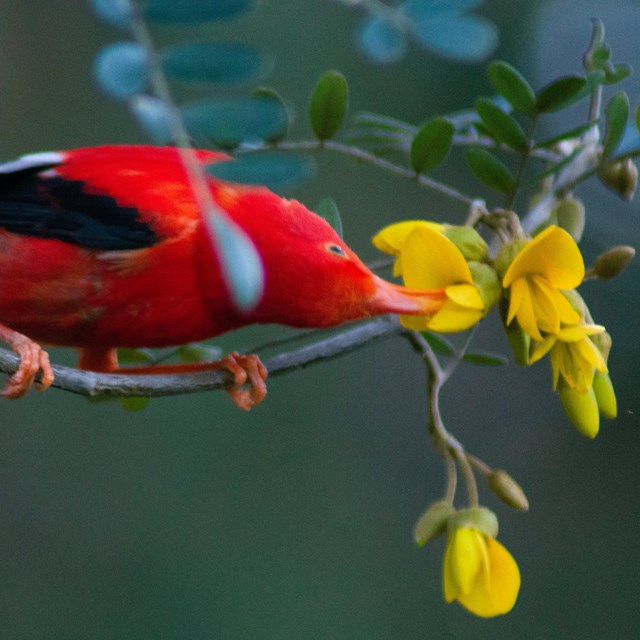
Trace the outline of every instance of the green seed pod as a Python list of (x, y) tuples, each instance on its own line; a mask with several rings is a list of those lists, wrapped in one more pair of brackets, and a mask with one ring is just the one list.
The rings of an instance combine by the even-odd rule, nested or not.
[(414, 539), (419, 546), (423, 546), (429, 541), (439, 536), (445, 532), (448, 520), (456, 511), (451, 503), (444, 501), (439, 501), (432, 504), (420, 518), (416, 524), (414, 531)]
[(569, 233), (577, 243), (580, 241), (585, 227), (585, 208), (582, 202), (578, 199), (571, 197), (566, 197), (559, 201), (552, 210), (552, 214), (557, 221), (558, 225)]

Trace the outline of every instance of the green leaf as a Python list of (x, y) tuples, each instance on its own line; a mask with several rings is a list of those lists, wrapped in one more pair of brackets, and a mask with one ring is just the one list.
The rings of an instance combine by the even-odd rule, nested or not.
[(151, 364), (155, 363), (156, 359), (152, 351), (145, 349), (138, 349), (118, 348), (118, 359), (120, 363), (142, 363)]
[(313, 177), (316, 166), (312, 157), (282, 152), (267, 152), (241, 156), (235, 160), (219, 162), (208, 165), (207, 172), (215, 177), (223, 180), (245, 184), (262, 185), (274, 190), (282, 190), (286, 191)]
[(523, 151), (527, 149), (528, 145), (526, 136), (520, 124), (509, 114), (504, 111), (492, 101), (483, 97), (477, 101), (475, 106), (483, 124), (493, 138), (517, 150)]
[(503, 366), (508, 364), (508, 359), (504, 356), (479, 353), (468, 353), (463, 356), (462, 360), (467, 363), (472, 364), (486, 366)]
[(160, 51), (160, 58), (164, 71), (168, 76), (190, 81), (208, 82), (224, 87), (234, 87), (255, 83), (270, 73), (273, 67), (273, 59), (267, 52), (251, 46), (236, 42), (203, 42), (177, 45)]
[(215, 252), (220, 262), (224, 279), (229, 293), (236, 307), (241, 311), (249, 311), (257, 305), (262, 295), (264, 288), (264, 277), (261, 259), (253, 242), (239, 226), (220, 211), (215, 211), (205, 216), (210, 233)]
[(319, 140), (325, 140), (333, 137), (342, 124), (347, 111), (348, 97), (348, 87), (346, 79), (341, 72), (333, 70), (323, 74), (317, 83), (312, 96), (310, 110), (310, 121), (313, 132)]
[(604, 81), (604, 84), (611, 85), (619, 82), (623, 80), (632, 74), (632, 68), (629, 64), (623, 63), (613, 65), (613, 70), (606, 73)]
[(435, 353), (440, 355), (449, 356), (453, 355), (455, 352), (451, 344), (443, 338), (431, 332), (426, 331), (422, 331), (421, 334), (434, 352)]
[(110, 96), (117, 99), (125, 100), (136, 94), (144, 91), (148, 83), (148, 59), (146, 51), (142, 45), (134, 42), (121, 42), (105, 46), (96, 57), (94, 65), (94, 75), (100, 87)]
[(535, 144), (534, 149), (544, 148), (548, 148), (555, 145), (561, 141), (576, 138), (593, 127), (599, 124), (600, 120), (596, 119), (582, 124), (570, 130), (557, 135), (539, 142)]
[(444, 118), (436, 118), (424, 124), (413, 139), (410, 150), (410, 161), (413, 169), (418, 173), (430, 171), (444, 161), (450, 149), (455, 130), (453, 125)]
[(207, 362), (219, 360), (222, 356), (222, 350), (218, 347), (214, 347), (201, 344), (186, 344), (178, 348), (176, 353), (180, 361), (184, 363), (191, 362)]
[(476, 177), (487, 186), (497, 191), (505, 193), (511, 193), (515, 188), (516, 184), (515, 179), (510, 171), (500, 160), (487, 150), (483, 149), (470, 149), (466, 154), (466, 160), (471, 170)]
[(168, 24), (192, 24), (217, 20), (226, 20), (236, 17), (253, 9), (256, 0), (148, 0), (144, 3), (143, 12), (144, 17), (152, 22)]
[(576, 101), (583, 97), (582, 92), (585, 87), (587, 82), (584, 77), (576, 75), (569, 75), (560, 78), (544, 86), (537, 94), (536, 105), (537, 110), (541, 112), (553, 112), (568, 107)]
[(117, 400), (123, 408), (128, 411), (133, 412), (141, 411), (145, 409), (148, 405), (151, 399), (147, 397), (121, 397)]
[(624, 92), (617, 92), (610, 100), (606, 108), (606, 128), (604, 136), (603, 149), (603, 157), (608, 158), (613, 156), (623, 137), (628, 123), (630, 106), (628, 95)]
[(283, 104), (269, 96), (258, 95), (250, 97), (228, 97), (204, 100), (186, 105), (181, 108), (182, 116), (187, 130), (192, 136), (208, 138), (222, 148), (232, 148), (237, 146), (245, 139), (257, 139), (270, 140), (284, 134), (288, 128), (289, 118), (287, 111)]
[(341, 238), (343, 237), (343, 225), (338, 207), (335, 201), (331, 198), (328, 197), (323, 199), (316, 205), (315, 212), (320, 216), (325, 219)]
[(488, 68), (488, 75), (490, 81), (498, 93), (504, 97), (516, 110), (527, 115), (534, 115), (536, 108), (536, 99), (535, 94), (532, 88), (525, 78), (514, 67), (503, 61), (493, 61)]
[(274, 109), (284, 115), (285, 120), (284, 125), (273, 134), (265, 136), (265, 141), (276, 144), (286, 136), (291, 125), (292, 117), (291, 113), (284, 100), (276, 90), (270, 87), (264, 86), (260, 86), (253, 90), (251, 95), (261, 100), (269, 101), (273, 102)]

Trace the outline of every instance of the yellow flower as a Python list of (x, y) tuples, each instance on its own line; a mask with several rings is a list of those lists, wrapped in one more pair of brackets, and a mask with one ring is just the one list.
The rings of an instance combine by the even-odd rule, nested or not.
[(533, 347), (531, 358), (531, 363), (536, 362), (549, 351), (553, 377), (553, 386), (556, 390), (560, 377), (568, 387), (580, 393), (585, 393), (592, 387), (596, 370), (606, 374), (607, 366), (604, 357), (589, 336), (604, 332), (605, 328), (600, 325), (583, 324), (560, 328), (554, 335), (549, 335)]
[(444, 597), (447, 602), (457, 601), (472, 613), (484, 617), (491, 617), (507, 613), (513, 608), (517, 598), (521, 582), (519, 569), (514, 559), (504, 546), (488, 535), (470, 527), (456, 527), (449, 533), (443, 566), (443, 575)]
[(516, 318), (520, 326), (535, 340), (542, 341), (541, 331), (548, 333), (557, 333), (562, 324), (573, 325), (579, 322), (580, 316), (563, 294), (562, 290), (574, 289), (583, 281), (585, 271), (583, 259), (576, 243), (566, 231), (556, 226), (550, 226), (525, 245), (512, 261), (503, 278), (503, 286), (510, 289), (510, 301), (507, 316), (507, 326)]
[(480, 320), (486, 311), (486, 305), (478, 289), (474, 284), (469, 266), (460, 251), (455, 244), (441, 233), (443, 226), (423, 221), (410, 221), (392, 225), (384, 229), (374, 237), (373, 242), (377, 247), (386, 252), (398, 256), (394, 268), (394, 274), (402, 274), (405, 286), (412, 289), (445, 289), (447, 300), (440, 311), (431, 317), (409, 316), (402, 316), (401, 321), (404, 326), (417, 330), (430, 330), (440, 332), (457, 332), (468, 328)]

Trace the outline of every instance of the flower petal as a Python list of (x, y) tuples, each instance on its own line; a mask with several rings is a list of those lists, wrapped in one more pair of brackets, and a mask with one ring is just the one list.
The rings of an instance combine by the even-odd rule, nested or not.
[[(520, 278), (513, 283), (511, 287), (511, 295), (518, 305), (515, 313), (518, 323), (526, 333), (536, 340), (542, 341), (542, 336), (539, 330), (534, 310), (530, 289), (525, 278)], [(510, 305), (509, 311), (511, 315), (512, 310)]]
[(449, 536), (444, 562), (444, 582), (445, 597), (453, 595), (452, 599), (458, 598), (469, 593), (477, 579), (477, 576), (483, 565), (485, 549), (485, 543), (483, 535), (475, 529), (464, 527), (453, 529)]
[(476, 589), (458, 597), (459, 603), (476, 615), (484, 617), (491, 617), (507, 613), (512, 609), (516, 602), (520, 587), (521, 581), (519, 569), (513, 557), (505, 547), (493, 538), (487, 537), (486, 542), (489, 569), (488, 574), (488, 580), (484, 583), (478, 581)]
[(446, 287), (446, 294), (449, 299), (461, 306), (471, 309), (484, 310), (486, 306), (476, 286), (472, 284), (459, 284)]
[(476, 324), (484, 316), (484, 309), (472, 309), (459, 305), (451, 300), (447, 300), (440, 311), (430, 318), (427, 318), (427, 327), (429, 330), (441, 333), (453, 333), (463, 331)]
[(436, 231), (441, 232), (443, 228), (442, 224), (435, 223), (422, 220), (411, 220), (392, 224), (382, 229), (372, 238), (372, 242), (377, 248), (386, 253), (394, 255), (399, 254), (403, 247), (404, 243), (411, 232), (417, 227), (423, 227), (430, 228)]
[(410, 288), (417, 289), (437, 289), (456, 284), (472, 282), (471, 272), (463, 256), (454, 244), (445, 236), (431, 228), (422, 225), (414, 227), (403, 244), (401, 256), (401, 266), (405, 285)]
[(560, 319), (558, 310), (554, 302), (553, 288), (549, 287), (545, 279), (538, 276), (534, 275), (527, 279), (530, 288), (534, 314), (539, 329), (549, 333), (556, 333), (560, 328)]
[(510, 286), (518, 279), (533, 274), (544, 276), (552, 287), (559, 289), (571, 289), (577, 287), (583, 280), (585, 271), (583, 258), (575, 241), (566, 231), (556, 226), (550, 226), (530, 241), (515, 258), (505, 273), (503, 284), (505, 288)]

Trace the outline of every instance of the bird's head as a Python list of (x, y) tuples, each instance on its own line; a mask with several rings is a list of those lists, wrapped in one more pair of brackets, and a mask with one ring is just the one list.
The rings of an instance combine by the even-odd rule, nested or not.
[(247, 189), (230, 187), (225, 196), (222, 189), (216, 194), (218, 200), (232, 217), (252, 238), (263, 260), (265, 273), (265, 289), (263, 297), (255, 311), (251, 312), (251, 321), (277, 323), (309, 327), (331, 326), (352, 320), (388, 313), (415, 315), (434, 315), (446, 301), (444, 291), (414, 291), (386, 281), (375, 275), (342, 240), (326, 221), (296, 201), (282, 199), (266, 189)]

